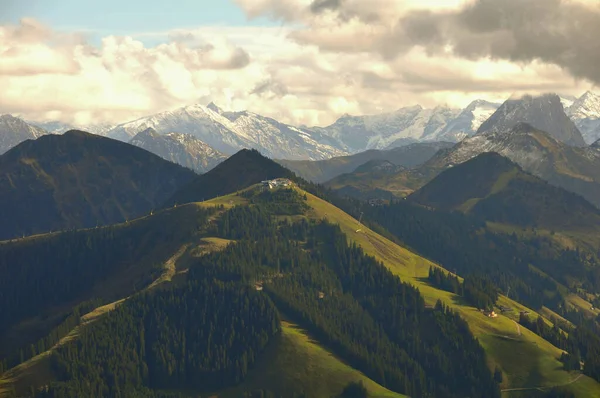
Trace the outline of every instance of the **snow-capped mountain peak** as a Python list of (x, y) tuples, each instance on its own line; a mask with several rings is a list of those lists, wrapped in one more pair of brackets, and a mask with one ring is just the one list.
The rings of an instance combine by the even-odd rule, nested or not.
[(559, 96), (555, 94), (546, 94), (538, 96), (525, 95), (518, 98), (512, 98), (504, 102), (497, 111), (484, 122), (478, 130), (477, 134), (481, 134), (487, 132), (503, 132), (508, 131), (520, 122), (524, 122), (528, 123), (537, 129), (548, 132), (552, 137), (569, 145), (582, 147), (585, 146), (585, 142), (580, 132), (573, 122), (566, 114)]
[(600, 118), (600, 96), (592, 92), (588, 91), (579, 98), (580, 99), (575, 100), (571, 106), (567, 110), (568, 115), (575, 119), (591, 118), (596, 119)]
[(250, 112), (226, 112), (212, 103), (207, 106), (196, 104), (187, 106), (171, 111), (164, 112), (119, 125), (109, 133), (110, 137), (128, 141), (139, 132), (152, 127), (158, 134), (166, 134), (174, 131), (191, 135), (203, 141), (220, 152), (231, 154), (243, 148), (252, 148), (257, 149), (267, 156), (274, 158), (301, 159), (321, 159), (348, 154), (345, 150), (341, 148), (331, 138), (320, 133), (307, 130), (302, 130)]

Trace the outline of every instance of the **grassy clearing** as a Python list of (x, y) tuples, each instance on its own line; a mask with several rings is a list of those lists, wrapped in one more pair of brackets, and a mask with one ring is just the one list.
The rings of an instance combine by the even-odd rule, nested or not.
[(390, 391), (371, 380), (358, 371), (345, 364), (309, 337), (306, 332), (297, 325), (283, 320), (281, 335), (267, 348), (267, 352), (261, 357), (253, 370), (249, 372), (247, 379), (240, 386), (219, 392), (217, 397), (230, 398), (239, 397), (242, 392), (260, 389), (267, 389), (279, 395), (285, 396), (304, 391), (307, 397), (331, 397), (339, 394), (348, 383), (354, 381), (362, 381), (372, 397), (388, 398), (405, 396)]
[(600, 310), (597, 308), (592, 309), (592, 304), (576, 294), (570, 294), (567, 298), (567, 302), (579, 310), (583, 312), (588, 316), (592, 317), (596, 317), (600, 314)]
[[(487, 354), (490, 367), (499, 366), (505, 375), (501, 388), (551, 386), (567, 383), (572, 380), (572, 375), (562, 369), (562, 365), (557, 358), (562, 354), (560, 350), (525, 328), (520, 326), (520, 336), (514, 321), (518, 315), (519, 311), (526, 310), (530, 312), (532, 317), (537, 317), (537, 313), (501, 295), (497, 304), (513, 308), (514, 312), (508, 316), (502, 315), (495, 319), (488, 318), (454, 294), (440, 290), (427, 283), (429, 267), (437, 265), (375, 233), (344, 212), (327, 202), (307, 193), (308, 203), (313, 209), (308, 216), (319, 219), (325, 218), (334, 223), (339, 224), (350, 240), (362, 246), (363, 250), (384, 263), (386, 267), (403, 280), (412, 284), (419, 289), (427, 304), (433, 304), (439, 299), (457, 311), (468, 323), (473, 333), (480, 341)], [(591, 380), (587, 382), (590, 389), (600, 392), (600, 384)], [(575, 387), (583, 378), (570, 386), (579, 396), (584, 397)]]
[(248, 200), (240, 196), (238, 196), (238, 192), (216, 198), (202, 202), (195, 203), (198, 205), (206, 207), (211, 207), (219, 205), (223, 205), (227, 209), (237, 205), (243, 205), (248, 203)]

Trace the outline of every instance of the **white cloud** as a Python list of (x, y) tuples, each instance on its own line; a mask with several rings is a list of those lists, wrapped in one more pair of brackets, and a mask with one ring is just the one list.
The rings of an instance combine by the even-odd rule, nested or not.
[[(425, 46), (409, 46), (397, 56), (385, 58), (381, 44), (393, 29), (395, 20), (415, 8), (424, 8), (424, 0), (399, 1), (377, 0), (368, 3), (362, 0), (330, 1), (327, 6), (343, 5), (343, 13), (336, 13), (329, 7), (316, 12), (312, 0), (238, 0), (250, 16), (269, 15), (291, 23), (280, 27), (206, 27), (145, 34), (168, 39), (163, 45), (147, 46), (139, 39), (145, 35), (131, 37), (105, 36), (99, 46), (92, 46), (75, 33), (59, 33), (32, 20), (23, 20), (20, 25), (0, 27), (0, 112), (20, 114), (31, 119), (51, 118), (80, 124), (91, 122), (119, 122), (197, 102), (206, 103), (213, 101), (223, 108), (235, 110), (247, 109), (293, 124), (324, 125), (332, 122), (343, 113), (366, 114), (392, 110), (417, 103), (427, 106), (445, 105), (462, 106), (477, 98), (499, 101), (516, 92), (534, 92), (557, 91), (567, 94), (579, 94), (592, 85), (585, 80), (575, 81), (569, 73), (559, 67), (539, 61), (520, 63), (490, 58), (466, 59), (447, 51), (431, 51)], [(457, 9), (465, 0), (439, 1), (427, 5)]]

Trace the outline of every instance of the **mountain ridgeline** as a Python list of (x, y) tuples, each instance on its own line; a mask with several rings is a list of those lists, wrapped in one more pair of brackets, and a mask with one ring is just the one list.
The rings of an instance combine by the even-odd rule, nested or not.
[(448, 142), (433, 142), (429, 143), (417, 143), (386, 150), (370, 150), (352, 155), (317, 161), (306, 161), (278, 160), (276, 161), (291, 170), (304, 179), (318, 183), (323, 183), (343, 174), (353, 172), (356, 168), (365, 163), (374, 160), (384, 160), (403, 167), (412, 168), (417, 166), (425, 162), (434, 156), (437, 151), (451, 147), (455, 144)]
[(5, 239), (58, 230), (92, 227), (120, 222), (146, 214), (160, 205), (185, 184), (197, 175), (190, 170), (164, 160), (142, 149), (110, 139), (79, 131), (70, 131), (62, 135), (45, 135), (34, 141), (25, 141), (0, 157), (0, 217), (3, 221), (0, 225), (0, 239)]
[(458, 210), (490, 221), (528, 227), (534, 226), (548, 229), (595, 228), (600, 224), (600, 211), (580, 196), (550, 184), (524, 171), (517, 165), (501, 155), (492, 152), (482, 154), (466, 162), (453, 167), (443, 172), (426, 185), (408, 197), (409, 201), (437, 209), (449, 211)]
[(234, 192), (267, 179), (282, 178), (295, 178), (294, 173), (260, 154), (257, 150), (244, 149), (229, 158), (207, 173), (199, 176), (179, 190), (166, 202), (166, 206), (177, 204), (203, 201)]

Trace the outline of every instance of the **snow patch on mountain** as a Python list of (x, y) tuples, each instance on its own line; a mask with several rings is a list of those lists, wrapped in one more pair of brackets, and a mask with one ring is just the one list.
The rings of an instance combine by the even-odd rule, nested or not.
[(152, 129), (148, 129), (137, 134), (130, 142), (130, 144), (140, 147), (165, 159), (191, 169), (199, 173), (205, 173), (226, 159), (226, 155), (214, 149), (205, 143), (193, 136), (188, 134), (174, 133), (174, 132), (161, 135)]
[(584, 139), (587, 144), (592, 144), (600, 138), (600, 96), (589, 91), (579, 98), (575, 100), (567, 110), (567, 113), (574, 122), (582, 134)]
[(108, 133), (110, 137), (126, 141), (139, 132), (151, 128), (160, 134), (166, 134), (173, 131), (191, 135), (203, 141), (215, 149), (224, 153), (231, 154), (243, 148), (253, 148), (272, 158), (301, 159), (317, 160), (344, 155), (348, 153), (344, 148), (340, 148), (334, 140), (318, 132), (305, 131), (250, 112), (226, 112), (212, 103), (207, 106), (197, 104), (143, 118), (119, 125)]

